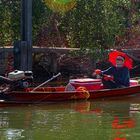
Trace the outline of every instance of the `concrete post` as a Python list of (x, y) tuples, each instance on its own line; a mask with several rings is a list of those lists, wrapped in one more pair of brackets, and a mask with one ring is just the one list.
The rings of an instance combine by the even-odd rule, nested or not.
[[(22, 71), (32, 70), (32, 0), (22, 0), (21, 3), (22, 12), (21, 17), (21, 41), (19, 41), (15, 42), (14, 49), (14, 58), (15, 62), (14, 63), (15, 69), (24, 70)], [(20, 53), (17, 53), (18, 52)]]

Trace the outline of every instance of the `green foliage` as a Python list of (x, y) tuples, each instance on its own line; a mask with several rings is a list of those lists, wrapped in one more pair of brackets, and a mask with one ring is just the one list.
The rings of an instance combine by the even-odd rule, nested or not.
[[(13, 0), (5, 1), (3, 0), (0, 4), (0, 28), (1, 26), (0, 33), (0, 46), (11, 45), (12, 45), (14, 41), (20, 39), (21, 29), (20, 31), (21, 21), (21, 0)], [(43, 0), (33, 0), (33, 39), (34, 41), (38, 33), (42, 28), (44, 25), (44, 24), (46, 25), (48, 21), (49, 14), (52, 13), (49, 9), (47, 9), (45, 4), (41, 1)]]
[(33, 0), (33, 41), (35, 40), (37, 35), (38, 35), (38, 33), (43, 27), (47, 26), (49, 21), (49, 17), (51, 16), (52, 12), (53, 11), (51, 11), (46, 7), (45, 3), (41, 0)]
[(128, 7), (130, 3), (126, 3), (119, 0), (112, 1), (106, 0), (79, 0), (75, 9), (70, 12), (63, 15), (62, 25), (62, 29), (69, 34), (67, 34), (67, 35), (70, 46), (76, 47), (87, 48), (94, 50), (94, 48), (105, 49), (111, 47), (113, 47), (115, 42), (115, 37), (123, 34), (125, 30), (125, 26), (123, 23), (125, 19), (125, 17), (118, 12), (117, 6), (125, 4), (126, 4)]
[(0, 5), (0, 28), (1, 26), (0, 33), (0, 46), (9, 45), (11, 45), (13, 41), (19, 38), (20, 34), (20, 1), (18, 0), (13, 0), (15, 1), (10, 0), (8, 1), (2, 1), (2, 3)]
[[(101, 52), (106, 49), (111, 48), (115, 45), (115, 41), (118, 36), (122, 36), (125, 32), (127, 28), (133, 26), (139, 20), (140, 16), (140, 2), (138, 3), (128, 0), (77, 0), (77, 4), (74, 8), (67, 12), (62, 14), (56, 13), (50, 10), (44, 1), (45, 0), (33, 0), (33, 38), (34, 46), (40, 31), (44, 30), (44, 26), (45, 27), (51, 28), (51, 19), (55, 13), (59, 17), (58, 23), (58, 27), (60, 34), (64, 34), (68, 43), (68, 47), (78, 47), (85, 51), (88, 47), (90, 53), (95, 53), (98, 57), (98, 52)], [(20, 39), (20, 20), (21, 10), (20, 6), (21, 0), (10, 0), (8, 1), (2, 0), (0, 4), (0, 46), (8, 45), (12, 45), (14, 40)]]

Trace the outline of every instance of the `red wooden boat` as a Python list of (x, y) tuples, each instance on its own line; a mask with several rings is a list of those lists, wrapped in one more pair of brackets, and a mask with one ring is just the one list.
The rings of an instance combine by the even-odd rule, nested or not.
[[(72, 82), (74, 81), (76, 85), (77, 89), (73, 91), (66, 91), (65, 87), (64, 86), (58, 87), (41, 87), (35, 90), (36, 91), (32, 90), (35, 88), (28, 88), (24, 90), (20, 91), (15, 91), (5, 92), (0, 94), (1, 103), (4, 102), (23, 103), (39, 103), (50, 102), (63, 101), (78, 100), (93, 99), (109, 97), (115, 97), (120, 96), (133, 95), (140, 94), (140, 85), (136, 84), (136, 81), (131, 81), (131, 85), (130, 87), (114, 89), (104, 89), (101, 83), (100, 88), (99, 87), (99, 81), (92, 79), (93, 81), (90, 81), (91, 79), (85, 80), (85, 79), (81, 81), (80, 82), (81, 78), (78, 82), (77, 78), (75, 81), (73, 79)], [(98, 88), (96, 91), (95, 87)], [(93, 89), (89, 89), (92, 87), (93, 87)], [(77, 86), (78, 84), (79, 86), (78, 88)]]

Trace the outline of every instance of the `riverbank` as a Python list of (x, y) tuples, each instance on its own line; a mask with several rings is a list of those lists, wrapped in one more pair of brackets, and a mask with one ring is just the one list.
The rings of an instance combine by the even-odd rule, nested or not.
[[(63, 79), (69, 79), (69, 77), (90, 77), (92, 72), (94, 68), (105, 69), (109, 67), (110, 65), (111, 64), (107, 62), (107, 57), (103, 60), (99, 60), (96, 64), (96, 68), (95, 65), (95, 60), (90, 56), (86, 54), (78, 53), (76, 53), (80, 51), (78, 48), (47, 48), (33, 47), (33, 68), (34, 78), (38, 81), (43, 81), (49, 78), (54, 74), (61, 72), (63, 76), (59, 77), (59, 81), (63, 81)], [(0, 75), (4, 75), (9, 72), (13, 70), (14, 70), (13, 65), (13, 51), (12, 47), (6, 47), (4, 48), (0, 48), (0, 67), (1, 67), (0, 71)], [(139, 77), (140, 75), (139, 70), (140, 72), (140, 67), (139, 63), (140, 57), (140, 49), (123, 49), (124, 52), (129, 54), (134, 60), (134, 64), (135, 68), (131, 72), (132, 77), (136, 76)]]

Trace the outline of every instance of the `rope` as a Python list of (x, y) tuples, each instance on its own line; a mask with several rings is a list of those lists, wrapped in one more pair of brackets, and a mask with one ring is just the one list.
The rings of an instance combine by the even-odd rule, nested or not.
[(84, 87), (78, 87), (77, 89), (78, 93), (80, 90), (80, 94), (81, 93), (86, 96), (84, 97), (87, 99), (89, 99), (90, 95), (90, 94), (86, 88)]

